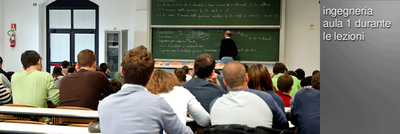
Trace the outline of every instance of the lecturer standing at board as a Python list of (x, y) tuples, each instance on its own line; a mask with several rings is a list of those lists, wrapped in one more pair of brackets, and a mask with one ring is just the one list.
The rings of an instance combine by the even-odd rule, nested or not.
[(225, 33), (225, 38), (221, 41), (219, 57), (220, 61), (220, 63), (222, 63), (226, 64), (234, 60), (232, 59), (235, 58), (237, 56), (238, 52), (235, 42), (230, 38), (231, 34), (231, 31), (227, 30)]

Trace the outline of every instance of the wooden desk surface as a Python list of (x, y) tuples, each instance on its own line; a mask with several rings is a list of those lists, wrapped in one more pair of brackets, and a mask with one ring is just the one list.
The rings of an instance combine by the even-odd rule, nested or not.
[(21, 107), (1, 106), (0, 107), (0, 114), (19, 115), (32, 115), (36, 116), (53, 117), (62, 117), (75, 118), (94, 119), (99, 119), (99, 115), (97, 111), (76, 110), (66, 109), (45, 108), (39, 108)]
[(69, 133), (73, 134), (80, 133), (90, 133), (87, 127), (77, 127), (68, 126), (48, 125), (42, 125), (34, 124), (14, 123), (10, 123), (0, 122), (0, 133)]

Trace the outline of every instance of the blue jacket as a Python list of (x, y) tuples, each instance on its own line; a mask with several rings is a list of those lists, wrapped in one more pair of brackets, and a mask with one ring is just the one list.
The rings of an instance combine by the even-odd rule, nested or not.
[(113, 134), (136, 133), (150, 133), (154, 134), (156, 133), (163, 134), (164, 129), (166, 133), (173, 134), (191, 134), (193, 133), (190, 128), (186, 126), (179, 120), (177, 116), (173, 111), (169, 104), (161, 97), (150, 93), (146, 88), (140, 85), (124, 84), (119, 92), (110, 95), (102, 100), (99, 105), (98, 108), (101, 129), (101, 133), (106, 134)]
[(182, 83), (182, 86), (189, 90), (201, 104), (206, 111), (210, 113), (209, 106), (212, 100), (226, 93), (226, 91), (220, 86), (206, 80), (202, 78), (192, 78), (192, 79), (184, 83)]
[(304, 89), (299, 90), (296, 94), (293, 101), (293, 106), (290, 113), (291, 121), (292, 124), (299, 128), (299, 134), (319, 134), (320, 132), (320, 91), (318, 90), (308, 88), (304, 88)]

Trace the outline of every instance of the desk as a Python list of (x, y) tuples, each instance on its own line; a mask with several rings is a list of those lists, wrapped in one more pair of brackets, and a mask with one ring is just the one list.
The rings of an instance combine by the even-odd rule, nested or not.
[(44, 108), (39, 108), (21, 107), (1, 106), (0, 107), (0, 114), (17, 115), (31, 115), (35, 116), (52, 117), (59, 117), (74, 118), (93, 119), (99, 119), (99, 115), (97, 111), (76, 110), (68, 109), (64, 109)]
[[(291, 112), (291, 108), (289, 107), (285, 107), (285, 111), (287, 118)], [(290, 122), (292, 121), (288, 120), (289, 124), (289, 127), (296, 127)]]
[(89, 132), (87, 127), (78, 127), (66, 126), (46, 125), (31, 124), (15, 123), (10, 123), (0, 122), (0, 133), (89, 133)]
[(289, 107), (285, 107), (285, 112), (286, 114), (290, 114), (291, 112), (291, 108)]
[(186, 122), (194, 122), (194, 119), (190, 117), (186, 117)]

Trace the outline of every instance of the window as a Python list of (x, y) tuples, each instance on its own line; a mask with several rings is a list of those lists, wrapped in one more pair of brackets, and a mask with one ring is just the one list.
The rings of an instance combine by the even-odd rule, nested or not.
[(69, 61), (71, 65), (75, 65), (77, 62), (77, 56), (80, 51), (86, 49), (92, 50), (95, 54), (97, 63), (98, 63), (99, 35), (98, 28), (99, 20), (99, 16), (98, 5), (90, 1), (86, 0), (58, 0), (53, 2), (46, 6), (47, 32), (47, 39), (46, 43), (47, 61), (46, 69), (51, 73), (52, 68), (55, 66), (61, 66), (61, 62), (65, 60)]

